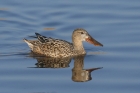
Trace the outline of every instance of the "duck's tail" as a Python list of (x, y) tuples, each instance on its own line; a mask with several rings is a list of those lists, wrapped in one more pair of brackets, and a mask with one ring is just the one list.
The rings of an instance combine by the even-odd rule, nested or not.
[(23, 41), (27, 43), (30, 48), (33, 49), (33, 44), (28, 40), (24, 38)]

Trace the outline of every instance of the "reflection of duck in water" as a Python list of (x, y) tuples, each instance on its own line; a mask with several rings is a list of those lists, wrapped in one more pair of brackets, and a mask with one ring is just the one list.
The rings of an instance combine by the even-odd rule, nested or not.
[[(99, 69), (103, 68), (102, 67), (94, 68), (87, 69), (83, 69), (84, 65), (84, 55), (82, 55), (74, 57), (74, 66), (72, 70), (72, 80), (76, 82), (83, 82), (88, 81), (92, 79), (91, 74), (92, 71)], [(55, 58), (39, 57), (33, 57), (36, 58), (38, 62), (36, 64), (37, 68), (65, 68), (69, 67), (69, 63), (70, 63), (72, 58), (71, 57), (59, 58)]]
[(64, 68), (69, 67), (69, 63), (71, 62), (71, 58), (70, 57), (60, 58), (49, 58), (43, 57), (40, 57), (36, 58), (38, 62), (37, 64), (36, 62), (36, 66), (39, 68)]
[(79, 28), (79, 29), (74, 30), (72, 36), (72, 41), (73, 43), (68, 42), (64, 40), (56, 39), (48, 37), (43, 36), (37, 33), (35, 33), (38, 39), (39, 40), (28, 40), (24, 39), (25, 43), (26, 42), (33, 52), (39, 54), (51, 57), (65, 57), (79, 55), (84, 54), (86, 53), (83, 47), (82, 41), (86, 41), (90, 43), (95, 45), (96, 46), (103, 46), (103, 45), (90, 36), (86, 30), (82, 29)]
[(38, 61), (37, 62), (35, 65), (38, 67), (36, 68), (65, 68), (69, 67), (69, 63), (71, 62), (72, 57), (64, 57), (60, 58), (56, 57), (57, 58), (53, 57), (55, 58), (51, 57), (49, 57), (41, 56), (37, 54), (35, 54), (31, 51), (29, 55), (29, 56), (34, 58)]
[(88, 81), (92, 79), (91, 74), (92, 71), (99, 69), (103, 68), (102, 67), (94, 68), (87, 69), (83, 69), (84, 65), (84, 56), (78, 56), (74, 58), (74, 66), (72, 70), (72, 80), (76, 82), (83, 82)]

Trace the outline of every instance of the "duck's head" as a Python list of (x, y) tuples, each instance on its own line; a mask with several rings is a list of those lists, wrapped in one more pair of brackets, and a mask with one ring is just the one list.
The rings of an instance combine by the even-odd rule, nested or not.
[(88, 32), (84, 29), (80, 28), (77, 28), (79, 29), (75, 29), (73, 32), (73, 36), (72, 34), (73, 40), (74, 42), (74, 40), (79, 41), (86, 41), (90, 43), (95, 45), (96, 46), (103, 46), (100, 42), (96, 41), (93, 37), (90, 36)]

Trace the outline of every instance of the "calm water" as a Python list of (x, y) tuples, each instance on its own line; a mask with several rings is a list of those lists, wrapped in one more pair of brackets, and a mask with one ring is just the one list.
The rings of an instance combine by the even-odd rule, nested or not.
[[(72, 0), (68, 1), (62, 0), (57, 1), (43, 0), (0, 0), (0, 93), (94, 93), (139, 93), (140, 91), (140, 41), (140, 0), (95, 0), (84, 1), (78, 0)], [(71, 42), (71, 32), (76, 28), (83, 28), (87, 30), (93, 37), (102, 43), (105, 47), (94, 47), (93, 45), (83, 42), (87, 52), (87, 55), (83, 58), (72, 60), (74, 59), (66, 59), (58, 60), (62, 63), (52, 62), (55, 60), (49, 59), (42, 59), (30, 57), (30, 50), (26, 44), (22, 40), (23, 38), (32, 39), (28, 36), (34, 36), (34, 31), (50, 37), (60, 38)], [(100, 67), (104, 68), (93, 71), (91, 72), (92, 68), (96, 68)], [(47, 63), (41, 63), (42, 60)], [(67, 60), (64, 63), (63, 60)]]

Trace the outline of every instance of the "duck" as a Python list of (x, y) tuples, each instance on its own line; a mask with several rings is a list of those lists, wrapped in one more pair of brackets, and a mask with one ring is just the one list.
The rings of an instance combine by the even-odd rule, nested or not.
[(83, 41), (87, 41), (87, 42), (96, 46), (102, 46), (104, 45), (94, 39), (93, 37), (89, 35), (89, 33), (84, 29), (82, 28), (78, 28), (74, 30), (72, 34), (72, 43), (65, 40), (52, 38), (51, 37), (47, 37), (42, 35), (38, 33), (35, 33), (37, 38), (37, 40), (28, 40), (24, 38), (25, 39), (23, 39), (26, 44), (27, 42), (27, 44), (30, 48), (33, 53), (49, 57), (69, 57), (81, 55), (85, 55), (86, 53), (86, 52), (83, 46)]

